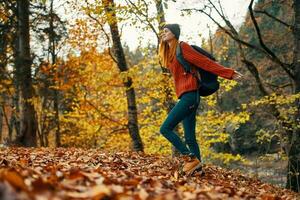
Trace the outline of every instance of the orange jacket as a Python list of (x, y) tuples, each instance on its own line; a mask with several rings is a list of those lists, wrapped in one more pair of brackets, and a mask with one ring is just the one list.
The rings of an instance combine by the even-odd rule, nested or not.
[[(209, 59), (205, 56), (199, 53), (195, 50), (188, 44), (184, 42), (181, 43), (182, 52), (184, 59), (195, 66), (203, 69), (217, 75), (227, 79), (232, 79), (233, 73), (234, 75), (234, 70), (223, 66)], [(175, 85), (176, 94), (178, 98), (180, 98), (182, 94), (186, 92), (195, 90), (198, 88), (197, 85), (197, 81), (195, 77), (190, 73), (185, 73), (183, 66), (179, 63), (177, 59), (175, 57), (168, 65), (168, 67), (174, 79)], [(191, 70), (195, 71), (195, 69)]]

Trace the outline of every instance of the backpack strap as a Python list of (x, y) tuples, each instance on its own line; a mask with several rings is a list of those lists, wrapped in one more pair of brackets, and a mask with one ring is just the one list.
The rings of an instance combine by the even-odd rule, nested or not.
[(181, 44), (183, 42), (181, 42), (177, 45), (176, 50), (176, 57), (179, 62), (183, 67), (186, 73), (191, 73), (196, 79), (199, 84), (201, 81), (201, 77), (198, 71), (196, 69), (196, 74), (192, 72), (191, 64), (187, 61), (184, 58), (182, 53)]
[(190, 63), (185, 60), (183, 56), (181, 47), (181, 43), (180, 41), (176, 48), (176, 57), (179, 62), (183, 67), (186, 73), (191, 73), (193, 77), (195, 77), (197, 81), (198, 86), (196, 98), (196, 102), (199, 102), (200, 101), (200, 97), (199, 90), (198, 90), (200, 87), (201, 77), (200, 79), (200, 74), (198, 74), (198, 76), (194, 73), (192, 72)]
[(184, 68), (185, 72), (190, 73), (191, 73), (191, 67), (189, 63), (185, 60), (182, 53), (181, 44), (183, 42), (179, 42), (176, 48), (176, 57), (179, 62)]

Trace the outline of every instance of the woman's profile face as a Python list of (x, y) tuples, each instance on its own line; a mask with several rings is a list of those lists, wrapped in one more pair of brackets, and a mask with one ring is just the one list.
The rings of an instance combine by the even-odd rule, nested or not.
[(167, 42), (173, 39), (175, 36), (168, 28), (164, 28), (162, 32), (162, 40), (165, 42)]

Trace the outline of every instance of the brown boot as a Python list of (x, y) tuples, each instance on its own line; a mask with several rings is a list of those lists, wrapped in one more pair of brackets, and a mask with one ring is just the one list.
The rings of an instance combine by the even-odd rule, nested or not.
[(184, 155), (186, 156), (182, 156), (183, 164), (182, 171), (185, 175), (190, 176), (188, 175), (194, 174), (192, 173), (196, 170), (201, 170), (202, 166), (201, 162), (194, 156), (190, 156)]

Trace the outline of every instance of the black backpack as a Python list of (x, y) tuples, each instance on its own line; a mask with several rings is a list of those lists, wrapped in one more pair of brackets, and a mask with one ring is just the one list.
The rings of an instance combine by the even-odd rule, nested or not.
[[(180, 64), (183, 66), (186, 73), (192, 73), (194, 77), (196, 77), (199, 86), (198, 91), (199, 89), (199, 95), (202, 96), (208, 96), (212, 94), (218, 90), (219, 88), (218, 76), (201, 68), (197, 67), (196, 68), (198, 71), (201, 78), (191, 72), (191, 64), (185, 60), (182, 54), (181, 45), (181, 43), (179, 43), (176, 49), (176, 57)], [(216, 59), (209, 53), (200, 47), (195, 45), (191, 45), (196, 51), (214, 61), (216, 61)]]

